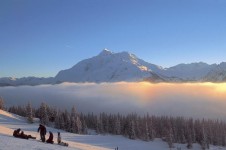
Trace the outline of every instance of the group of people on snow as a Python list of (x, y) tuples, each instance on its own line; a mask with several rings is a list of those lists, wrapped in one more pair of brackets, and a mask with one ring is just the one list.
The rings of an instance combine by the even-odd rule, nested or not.
[[(53, 138), (53, 134), (50, 130), (49, 133), (49, 137), (46, 141), (45, 134), (46, 136), (46, 127), (44, 125), (40, 124), (37, 132), (41, 133), (40, 134), (41, 141), (44, 142), (52, 144), (54, 143)], [(15, 130), (14, 129), (13, 136), (18, 138), (27, 139), (31, 138), (32, 139), (36, 139), (36, 137), (31, 137), (33, 136), (29, 135), (24, 134), (24, 133), (20, 128)], [(64, 146), (68, 146), (68, 143), (65, 143), (61, 141), (61, 137), (60, 132), (58, 132), (57, 143), (60, 145)]]
[[(38, 130), (39, 134), (40, 132), (41, 141), (44, 142), (45, 142), (46, 129), (46, 127), (44, 125), (40, 124)], [(61, 137), (60, 132), (58, 132), (57, 143), (60, 145), (64, 146), (68, 146), (68, 143), (65, 143), (61, 141)], [(53, 134), (50, 130), (49, 132), (49, 137), (46, 141), (48, 143), (54, 144), (52, 143), (54, 143), (53, 138)]]
[(36, 139), (36, 137), (33, 137), (30, 135), (23, 134), (25, 133), (19, 128), (20, 129), (14, 130), (13, 135), (13, 136), (18, 138), (27, 139), (31, 138), (32, 139)]

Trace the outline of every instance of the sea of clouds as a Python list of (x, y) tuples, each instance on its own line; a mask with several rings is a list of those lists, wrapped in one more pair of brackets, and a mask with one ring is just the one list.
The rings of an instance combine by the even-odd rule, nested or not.
[(64, 109), (65, 108), (71, 109), (74, 104), (78, 111), (86, 113), (91, 112), (97, 113), (101, 112), (116, 113), (128, 113), (135, 112), (141, 114), (145, 114), (147, 113), (155, 115), (180, 116), (200, 118), (218, 118), (226, 120), (226, 83), (159, 83), (155, 84), (143, 82), (137, 83), (117, 82), (119, 83), (103, 83), (99, 84), (93, 83), (65, 83), (54, 85), (25, 86), (11, 87), (0, 87), (0, 95), (4, 98), (6, 106), (19, 105), (25, 105), (30, 101), (34, 107), (39, 107), (41, 102), (45, 102), (51, 106), (53, 106)]

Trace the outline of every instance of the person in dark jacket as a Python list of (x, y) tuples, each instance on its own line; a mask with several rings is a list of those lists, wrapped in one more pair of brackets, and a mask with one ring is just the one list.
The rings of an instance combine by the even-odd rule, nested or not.
[(40, 132), (41, 141), (44, 142), (45, 142), (46, 128), (44, 125), (40, 124), (38, 130), (38, 132)]
[(21, 129), (19, 128), (16, 130), (14, 130), (13, 135), (15, 137), (19, 137), (20, 135), (20, 133)]
[[(14, 130), (13, 135), (15, 137), (25, 139), (29, 139), (30, 138), (35, 139), (37, 138), (30, 136), (32, 135), (28, 135), (24, 134), (23, 130), (22, 132), (21, 129), (20, 128), (16, 130)], [(19, 132), (21, 131), (21, 133)]]
[(27, 139), (32, 138), (30, 139), (35, 139), (37, 138), (30, 136), (32, 135), (27, 135), (23, 133), (25, 132), (22, 131), (19, 136), (20, 138)]
[(53, 134), (50, 130), (49, 133), (49, 137), (47, 141), (45, 142), (53, 144), (54, 143), (53, 138)]

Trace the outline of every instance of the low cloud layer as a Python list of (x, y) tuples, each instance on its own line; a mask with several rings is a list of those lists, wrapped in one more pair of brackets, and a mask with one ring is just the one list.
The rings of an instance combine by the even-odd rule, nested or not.
[(161, 115), (180, 116), (206, 118), (215, 118), (226, 119), (226, 83), (174, 83), (162, 83), (154, 84), (142, 82), (143, 83), (129, 83), (122, 82), (118, 83), (104, 83), (100, 84), (88, 83), (83, 84), (69, 83), (65, 83), (57, 85), (26, 86), (14, 87), (0, 87), (0, 94), (5, 100), (7, 106), (15, 105), (19, 104), (24, 105), (30, 100), (34, 106), (38, 107), (41, 102), (46, 102), (50, 105), (62, 108), (70, 108), (75, 104), (79, 112), (94, 112), (125, 113), (136, 112), (142, 114), (148, 112), (155, 115)]

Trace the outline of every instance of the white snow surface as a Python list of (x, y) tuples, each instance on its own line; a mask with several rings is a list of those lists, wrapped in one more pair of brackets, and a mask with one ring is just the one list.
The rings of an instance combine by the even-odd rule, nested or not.
[[(81, 135), (69, 133), (59, 130), (47, 126), (47, 131), (52, 131), (54, 135), (54, 142), (56, 143), (56, 135), (58, 131), (60, 131), (62, 135), (62, 140), (69, 143), (69, 147), (60, 146), (56, 144), (52, 144), (43, 143), (39, 141), (39, 134), (37, 133), (38, 123), (36, 119), (36, 123), (30, 124), (26, 123), (26, 118), (22, 117), (0, 110), (0, 150), (47, 150), (99, 150), (114, 150), (117, 146), (121, 150), (169, 150), (168, 145), (160, 139), (156, 139), (153, 141), (148, 142), (137, 140), (131, 140), (121, 136), (105, 135), (97, 135), (93, 134), (87, 135)], [(37, 140), (31, 139), (28, 140), (24, 139), (14, 138), (12, 135), (14, 130), (20, 127), (25, 133), (37, 137)], [(181, 148), (181, 150), (187, 149), (185, 144), (173, 144), (176, 146), (171, 150), (176, 150), (177, 148)], [(226, 148), (214, 146), (210, 145), (210, 150), (226, 150)], [(193, 150), (201, 150), (200, 146), (197, 144), (193, 144)]]

